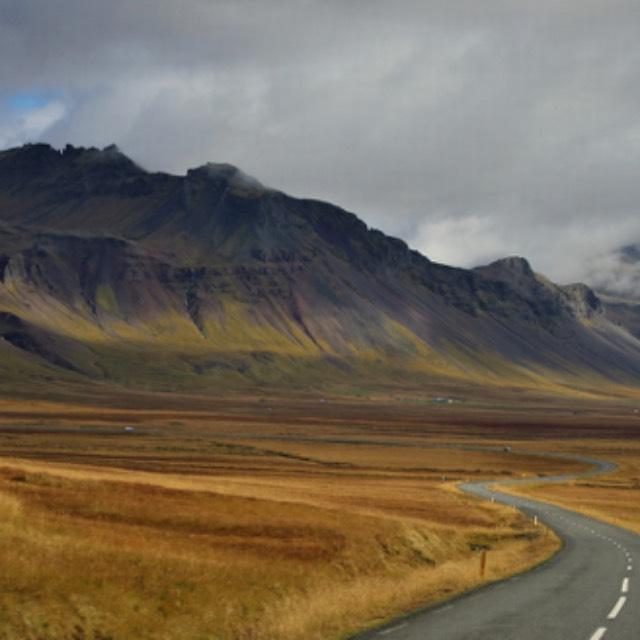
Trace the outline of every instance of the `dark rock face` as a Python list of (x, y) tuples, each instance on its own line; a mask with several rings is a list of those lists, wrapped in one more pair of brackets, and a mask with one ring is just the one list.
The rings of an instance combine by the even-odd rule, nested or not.
[(101, 351), (101, 344), (114, 344), (120, 349), (161, 349), (175, 353), (176, 371), (186, 363), (191, 376), (233, 375), (259, 382), (278, 376), (283, 358), (292, 369), (303, 360), (331, 375), (348, 375), (364, 353), (380, 363), (399, 362), (392, 375), (405, 369), (443, 370), (445, 376), (483, 369), (488, 354), (516, 370), (582, 371), (626, 381), (640, 378), (640, 344), (615, 332), (606, 319), (600, 299), (585, 285), (558, 286), (538, 276), (524, 258), (509, 258), (472, 270), (456, 269), (431, 262), (401, 241), (370, 228), (353, 214), (325, 202), (294, 198), (267, 187), (228, 164), (207, 164), (180, 176), (146, 172), (112, 146), (102, 150), (67, 147), (61, 152), (46, 145), (30, 145), (0, 153), (0, 310), (22, 324), (1, 334), (5, 342), (56, 367), (93, 376), (124, 376)]
[(5, 272), (9, 262), (9, 257), (7, 256), (0, 255), (0, 282), (4, 282), (4, 278)]

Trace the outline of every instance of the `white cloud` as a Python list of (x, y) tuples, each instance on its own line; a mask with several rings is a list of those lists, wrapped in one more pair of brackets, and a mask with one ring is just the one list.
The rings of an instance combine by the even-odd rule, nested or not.
[(419, 225), (415, 243), (416, 248), (436, 262), (467, 267), (486, 263), (505, 255), (505, 249), (506, 239), (497, 227), (496, 222), (488, 216), (470, 215), (463, 217), (447, 217), (437, 220), (426, 219)]
[(594, 226), (579, 220), (560, 226), (551, 221), (537, 224), (528, 223), (531, 227), (535, 226), (535, 233), (527, 233), (527, 222), (523, 226), (502, 224), (501, 216), (481, 215), (446, 216), (436, 220), (427, 219), (419, 225), (416, 237), (416, 248), (437, 262), (470, 268), (510, 255), (528, 256), (534, 269), (563, 283), (586, 280), (592, 284), (618, 292), (632, 288), (640, 294), (640, 267), (622, 264), (616, 250), (629, 243), (629, 238), (635, 238), (638, 227), (636, 217), (631, 215), (626, 219), (609, 220), (603, 215), (601, 224)]
[(40, 107), (17, 113), (8, 113), (0, 123), (0, 147), (7, 147), (40, 140), (55, 125), (62, 121), (67, 113), (67, 108), (63, 102), (54, 100)]

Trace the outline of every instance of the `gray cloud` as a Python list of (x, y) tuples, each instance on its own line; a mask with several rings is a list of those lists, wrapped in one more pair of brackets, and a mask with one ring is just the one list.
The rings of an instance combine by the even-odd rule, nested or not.
[(366, 0), (134, 0), (0, 0), (0, 85), (6, 94), (44, 90), (55, 96), (42, 114), (16, 114), (0, 107), (0, 144), (7, 145), (38, 137), (60, 145), (65, 143), (105, 145), (114, 141), (147, 168), (179, 172), (208, 160), (234, 162), (266, 183), (297, 194), (328, 199), (359, 213), (368, 223), (402, 237), (434, 259), (466, 266), (508, 254), (526, 254), (537, 268), (558, 281), (593, 278), (593, 264), (610, 264), (604, 257), (622, 245), (640, 240), (640, 180), (640, 5), (634, 1), (600, 0), (529, 1), (493, 0)]

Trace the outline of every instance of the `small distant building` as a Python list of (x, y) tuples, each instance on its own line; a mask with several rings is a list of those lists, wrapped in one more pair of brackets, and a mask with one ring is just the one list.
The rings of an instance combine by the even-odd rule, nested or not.
[(135, 431), (135, 427), (131, 426), (125, 426), (124, 429), (125, 432), (133, 432)]
[(437, 396), (432, 398), (432, 402), (435, 404), (453, 404), (454, 400), (452, 398), (440, 396)]

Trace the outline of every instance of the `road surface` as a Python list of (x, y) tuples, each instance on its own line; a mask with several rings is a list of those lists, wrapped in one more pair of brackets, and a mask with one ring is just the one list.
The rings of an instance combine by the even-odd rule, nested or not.
[[(509, 495), (492, 489), (492, 482), (461, 484), (463, 490), (478, 496), (516, 507), (551, 527), (563, 541), (563, 548), (551, 560), (528, 572), (479, 589), (434, 607), (413, 613), (381, 627), (355, 636), (354, 640), (640, 640), (640, 577), (636, 573), (640, 565), (640, 536), (571, 511), (541, 502)], [(584, 477), (612, 471), (616, 465), (577, 456), (571, 458), (594, 464), (594, 469), (579, 476)], [(502, 485), (530, 482), (559, 482), (578, 477), (572, 474), (531, 480), (499, 481)], [(569, 457), (546, 454), (552, 457)]]

